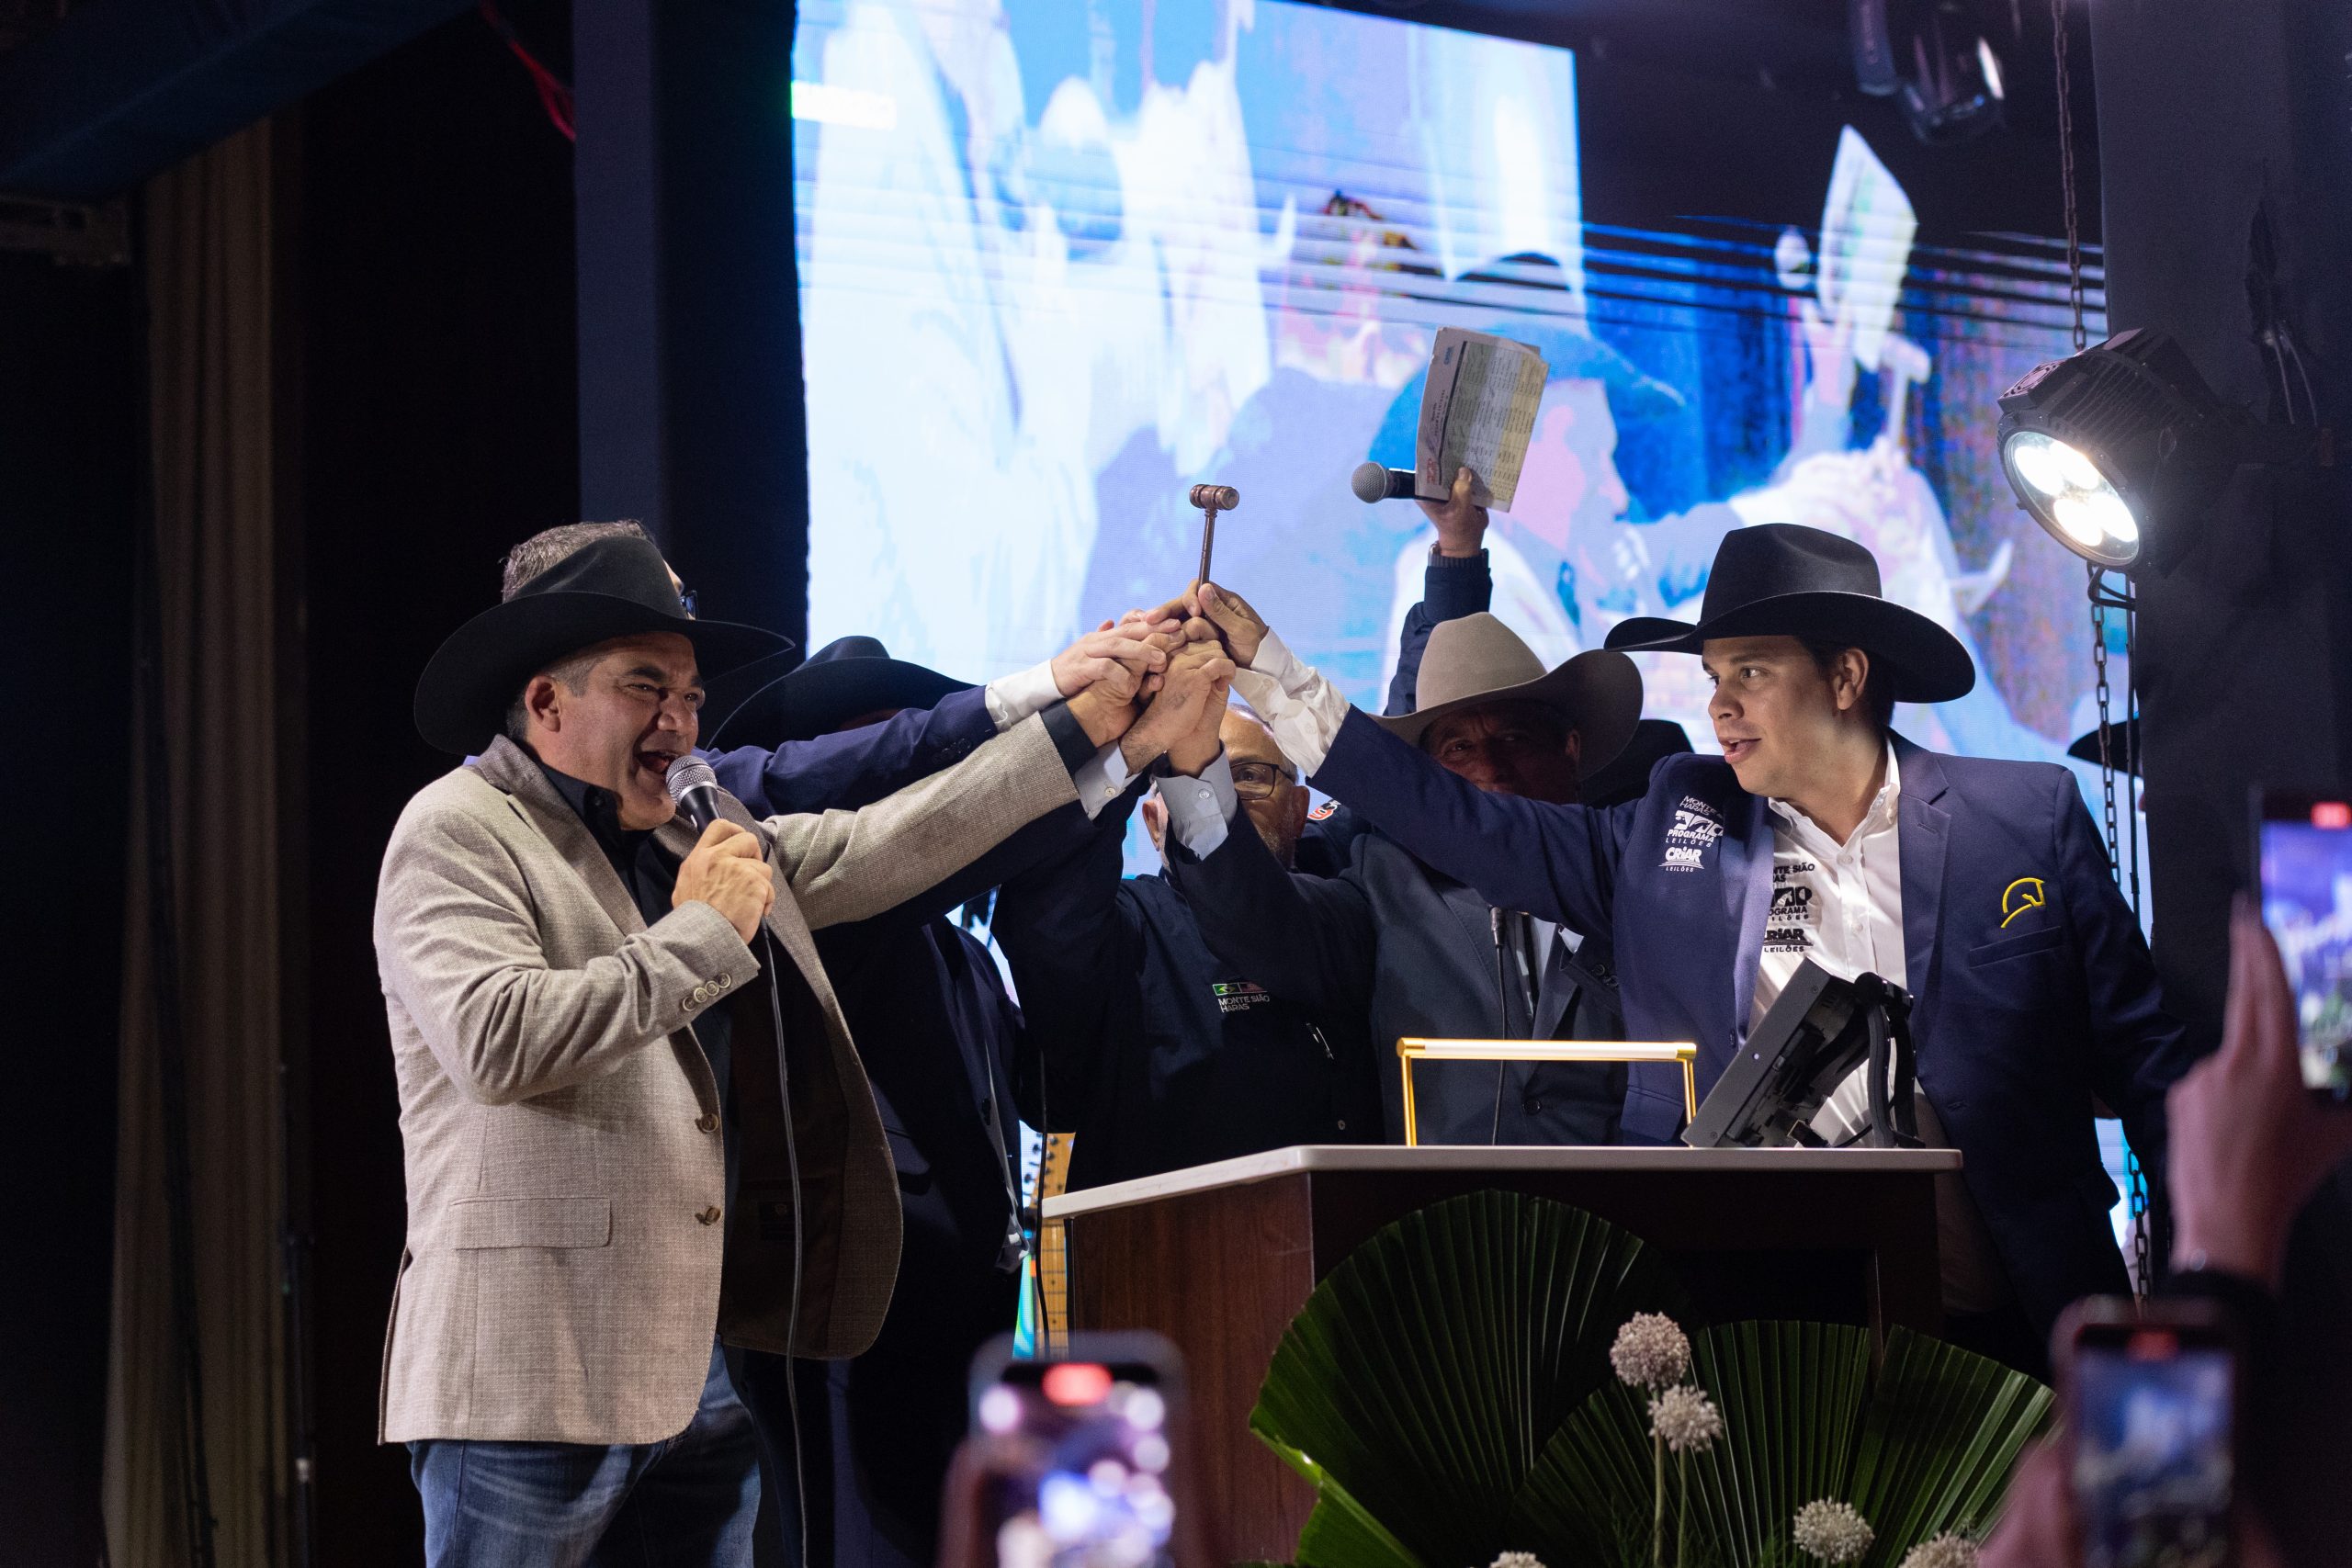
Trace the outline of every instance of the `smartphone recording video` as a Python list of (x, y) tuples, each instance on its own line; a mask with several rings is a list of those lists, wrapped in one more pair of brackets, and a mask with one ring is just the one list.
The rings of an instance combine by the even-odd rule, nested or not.
[(2273, 793), (2259, 797), (2257, 843), (2263, 919), (2278, 946), (2297, 1010), (2303, 1082), (2313, 1094), (2338, 1104), (2352, 1099), (2352, 800)]
[(978, 1532), (997, 1568), (1170, 1568), (1177, 1506), (1171, 1483), (1171, 1428), (1177, 1394), (1174, 1352), (1154, 1336), (1077, 1336), (1062, 1359), (1013, 1360), (1004, 1341), (981, 1354), (974, 1375), (974, 1431), (991, 1456), (980, 1483)]
[(2230, 1561), (2237, 1367), (2236, 1348), (2220, 1321), (2200, 1302), (2135, 1306), (2129, 1299), (2094, 1298), (2073, 1310), (2059, 1333), (2074, 1446), (2072, 1476), (2086, 1568), (2217, 1568)]

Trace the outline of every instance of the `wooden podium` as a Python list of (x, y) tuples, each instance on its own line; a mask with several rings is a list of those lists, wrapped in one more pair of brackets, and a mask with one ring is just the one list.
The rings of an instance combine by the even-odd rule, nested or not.
[(1231, 1561), (1287, 1561), (1314, 1502), (1313, 1491), (1248, 1430), (1248, 1417), (1280, 1337), (1318, 1280), (1382, 1226), (1432, 1201), (1498, 1188), (1572, 1202), (1633, 1232), (1668, 1255), (1707, 1322), (1779, 1316), (1938, 1332), (1941, 1323), (1932, 1178), (1962, 1163), (1954, 1151), (1331, 1145), (1293, 1147), (1047, 1199), (1044, 1218), (1067, 1224), (1069, 1323), (1072, 1330), (1148, 1328), (1165, 1335), (1184, 1353), (1200, 1503)]

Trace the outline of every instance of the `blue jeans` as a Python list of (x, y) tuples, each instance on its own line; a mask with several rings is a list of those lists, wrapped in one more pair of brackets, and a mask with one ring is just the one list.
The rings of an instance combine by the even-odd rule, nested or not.
[(424, 1508), (427, 1568), (749, 1568), (760, 1495), (755, 1433), (715, 1347), (700, 1404), (685, 1430), (659, 1443), (617, 1446), (431, 1438), (411, 1442), (412, 1473)]

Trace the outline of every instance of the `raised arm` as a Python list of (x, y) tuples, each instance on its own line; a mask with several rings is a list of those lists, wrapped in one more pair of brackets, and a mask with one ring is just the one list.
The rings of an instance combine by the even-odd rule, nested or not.
[(1618, 854), (1638, 802), (1602, 810), (1534, 801), (1480, 790), (1382, 728), (1347, 703), (1320, 674), (1297, 660), (1245, 602), (1211, 585), (1199, 590), (1206, 611), (1242, 666), (1235, 685), (1272, 727), (1283, 751), (1309, 778), (1426, 863), (1476, 888), (1497, 907), (1520, 909), (1590, 932), (1611, 930)]
[(684, 902), (650, 928), (624, 938), (616, 953), (574, 968), (550, 968), (539, 939), (537, 911), (509, 852), (488, 825), (460, 808), (412, 809), (396, 829), (380, 874), (374, 936), (385, 987), (409, 1017), (445, 1073), (468, 1096), (485, 1104), (505, 1104), (595, 1078), (694, 1019), (718, 987), (742, 985), (760, 967), (729, 919), (709, 902)]
[(1093, 759), (1098, 742), (1064, 704), (1018, 725), (956, 764), (861, 809), (770, 818), (766, 825), (775, 841), (775, 859), (811, 929), (873, 918), (924, 893), (979, 858), (1023, 825), (1079, 797), (1072, 777)]
[(761, 818), (865, 806), (963, 759), (998, 733), (982, 688), (950, 694), (931, 709), (906, 709), (888, 720), (852, 730), (783, 743), (773, 750), (746, 745), (708, 756), (722, 785)]
[(708, 756), (722, 786), (759, 818), (865, 807), (965, 758), (998, 733), (1107, 677), (1125, 660), (1142, 660), (1148, 671), (1164, 661), (1165, 651), (1142, 647), (1154, 630), (1173, 631), (1137, 615), (1122, 624), (1105, 623), (1044, 663), (966, 692), (952, 694), (929, 709), (907, 709), (879, 723), (767, 748), (745, 745)]
[(1482, 542), (1488, 524), (1487, 510), (1471, 501), (1475, 482), (1469, 468), (1459, 469), (1451, 497), (1445, 502), (1419, 502), (1437, 529), (1438, 537), (1425, 570), (1423, 599), (1408, 611), (1401, 632), (1397, 664), (1389, 687), (1385, 714), (1396, 717), (1415, 712), (1419, 671), (1430, 635), (1437, 624), (1489, 609), (1493, 586), (1489, 558)]

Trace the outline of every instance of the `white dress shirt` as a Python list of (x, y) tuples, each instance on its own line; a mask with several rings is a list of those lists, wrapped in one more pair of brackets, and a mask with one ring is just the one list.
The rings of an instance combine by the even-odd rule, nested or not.
[[(1063, 699), (1047, 660), (988, 683), (983, 690), (983, 701), (999, 734)], [(1091, 820), (1123, 792), (1131, 779), (1117, 740), (1112, 741), (1072, 774), (1083, 814)]]
[(1781, 799), (1768, 800), (1774, 833), (1772, 892), (1749, 1021), (1752, 1030), (1807, 958), (1843, 980), (1869, 972), (1903, 986), (1906, 970), (1902, 920), (1900, 849), (1897, 818), (1901, 772), (1890, 742), (1884, 752), (1885, 778), (1858, 828), (1842, 844), (1797, 807)]
[[(1898, 814), (1901, 786), (1899, 764), (1890, 741), (1884, 753), (1885, 777), (1860, 823), (1842, 843), (1790, 802), (1770, 798), (1774, 837), (1772, 899), (1757, 977), (1751, 1029), (1808, 957), (1836, 976), (1849, 980), (1868, 972), (1903, 987), (1906, 982)], [(1989, 1233), (1959, 1172), (1936, 1177), (1936, 1201), (1942, 1294), (1946, 1308), (1958, 1314), (1992, 1311), (2013, 1298)], [(1867, 1064), (1843, 1079), (1811, 1122), (1812, 1131), (1835, 1145), (1856, 1136), (1869, 1124)], [(1951, 1146), (1924, 1089), (1915, 1095), (1919, 1136), (1930, 1148)]]

